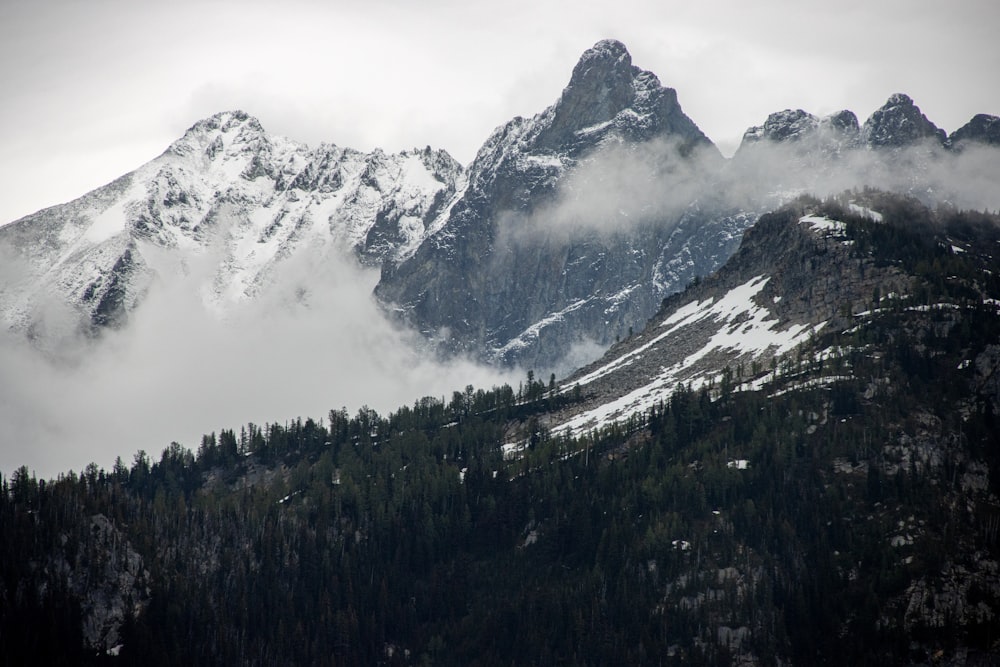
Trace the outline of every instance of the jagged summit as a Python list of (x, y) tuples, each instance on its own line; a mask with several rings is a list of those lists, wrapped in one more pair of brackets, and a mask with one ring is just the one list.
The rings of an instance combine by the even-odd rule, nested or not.
[(852, 111), (844, 110), (819, 118), (801, 109), (792, 110), (788, 109), (770, 114), (763, 125), (749, 128), (744, 135), (742, 144), (752, 144), (760, 141), (783, 142), (794, 142), (816, 137), (817, 133), (825, 134), (829, 137), (843, 140), (856, 138), (859, 130), (857, 118)]
[(657, 76), (632, 64), (631, 56), (623, 43), (616, 40), (602, 40), (584, 52), (574, 69), (569, 82), (556, 104), (545, 113), (544, 128), (539, 132), (535, 144), (541, 148), (560, 149), (590, 142), (611, 132), (629, 141), (646, 140), (658, 135), (674, 134), (691, 144), (711, 145), (710, 141), (681, 110), (675, 90), (662, 86)]
[[(723, 162), (722, 154), (681, 109), (674, 90), (662, 86), (656, 75), (633, 65), (626, 47), (619, 41), (604, 39), (583, 53), (558, 101), (532, 118), (516, 118), (495, 130), (478, 153), (468, 172), (468, 187), (431, 227), (434, 231), (412, 256), (384, 271), (375, 294), (390, 311), (429, 336), (445, 353), (464, 353), (506, 364), (525, 363), (540, 369), (558, 367), (572, 346), (586, 340), (603, 346), (631, 327), (641, 326), (667, 294), (726, 255), (749, 219), (714, 216), (699, 210), (680, 220), (691, 199), (679, 200), (668, 214), (659, 202), (661, 191), (672, 191), (671, 169), (683, 175), (712, 161)], [(622, 183), (599, 194), (576, 178), (600, 172)], [(550, 234), (549, 240), (536, 244), (534, 234)], [(601, 200), (600, 207), (584, 201), (583, 195)], [(657, 178), (649, 177), (652, 168), (661, 170)], [(697, 149), (702, 160), (689, 159)]]
[(954, 148), (959, 149), (968, 142), (973, 142), (993, 146), (1000, 146), (1000, 117), (986, 114), (977, 114), (970, 121), (950, 135), (949, 142)]
[(316, 254), (353, 252), (362, 263), (375, 264), (411, 251), (422, 241), (429, 223), (454, 194), (463, 175), (462, 167), (444, 151), (422, 150), (388, 154), (378, 149), (369, 154), (324, 143), (314, 149), (289, 139), (266, 133), (258, 120), (241, 109), (216, 114), (195, 123), (160, 156), (95, 192), (0, 228), (0, 243), (22, 259), (24, 277), (15, 285), (0, 285), (0, 327), (31, 332), (47, 318), (43, 305), (61, 296), (83, 328), (122, 324), (143, 299), (154, 279), (178, 280), (190, 260), (210, 250), (221, 257), (215, 271), (199, 289), (206, 306), (219, 313), (256, 296), (272, 282), (282, 266)]
[(589, 80), (603, 81), (613, 77), (622, 76), (632, 77), (642, 70), (632, 65), (631, 56), (623, 42), (613, 39), (606, 39), (598, 42), (582, 54), (572, 73), (568, 89), (582, 84)]
[(861, 137), (864, 143), (873, 148), (900, 148), (927, 140), (940, 145), (946, 145), (947, 139), (945, 132), (926, 118), (908, 95), (897, 93), (890, 96), (886, 103), (872, 114), (861, 128)]
[[(268, 143), (268, 136), (258, 119), (242, 110), (232, 110), (217, 113), (196, 122), (178, 139), (167, 148), (164, 154), (185, 157), (203, 153), (207, 159), (212, 159), (225, 149), (236, 146), (244, 147), (253, 147)], [(294, 143), (287, 139), (289, 144)]]
[(744, 135), (744, 141), (754, 141), (766, 139), (773, 141), (783, 141), (788, 139), (799, 138), (802, 134), (815, 128), (817, 124), (817, 118), (801, 109), (794, 110), (788, 109), (770, 114), (763, 125), (749, 128)]
[(857, 117), (854, 112), (845, 109), (834, 113), (822, 118), (820, 123), (825, 123), (834, 129), (849, 134), (857, 135), (860, 130), (860, 126)]
[(217, 112), (209, 117), (196, 122), (185, 134), (201, 131), (220, 129), (224, 132), (230, 131), (235, 127), (244, 127), (263, 133), (264, 129), (257, 118), (240, 109)]
[(847, 109), (819, 118), (801, 109), (787, 109), (770, 114), (763, 125), (751, 127), (745, 132), (737, 153), (738, 160), (742, 160), (757, 147), (778, 144), (789, 148), (801, 159), (812, 159), (822, 161), (858, 146), (859, 126), (855, 114)]

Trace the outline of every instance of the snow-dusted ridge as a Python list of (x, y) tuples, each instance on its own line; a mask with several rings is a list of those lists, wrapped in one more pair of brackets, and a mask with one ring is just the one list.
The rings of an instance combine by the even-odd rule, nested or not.
[[(734, 391), (789, 391), (843, 380), (840, 375), (796, 385), (789, 363), (798, 347), (811, 345), (830, 331), (847, 331), (863, 318), (875, 292), (887, 299), (913, 292), (912, 278), (897, 269), (858, 255), (846, 223), (822, 211), (843, 210), (873, 222), (883, 222), (880, 214), (859, 202), (837, 201), (831, 207), (819, 206), (814, 198), (804, 197), (760, 218), (745, 234), (739, 249), (721, 269), (665, 301), (660, 313), (638, 334), (611, 348), (603, 358), (563, 380), (564, 391), (580, 391), (582, 403), (552, 416), (546, 425), (552, 433), (578, 436), (645, 412), (666, 399), (681, 385), (695, 389), (727, 386)], [(813, 360), (843, 356), (843, 350), (813, 350)], [(511, 442), (504, 452), (515, 456), (520, 442)], [(780, 376), (791, 384), (774, 386)]]
[(26, 292), (0, 291), (0, 312), (7, 327), (26, 329), (39, 319), (41, 305), (59, 294), (85, 320), (98, 324), (126, 316), (156, 277), (172, 280), (196, 265), (203, 274), (200, 290), (209, 309), (220, 312), (255, 296), (270, 282), (278, 266), (305, 252), (315, 256), (352, 254), (369, 264), (398, 261), (415, 251), (463, 184), (464, 170), (446, 152), (427, 149), (388, 154), (378, 149), (369, 154), (325, 143), (313, 149), (296, 141), (266, 133), (257, 120), (242, 111), (230, 111), (199, 121), (158, 157), (111, 184), (71, 202), (38, 213), (0, 228), (0, 241), (16, 257), (30, 287)]
[(645, 384), (615, 399), (577, 415), (553, 428), (553, 432), (577, 435), (633, 414), (644, 412), (666, 397), (680, 382), (698, 388), (718, 377), (720, 367), (716, 365), (701, 365), (702, 361), (714, 353), (722, 353), (727, 359), (750, 358), (767, 358), (787, 353), (824, 328), (825, 322), (810, 326), (801, 324), (782, 325), (766, 307), (758, 305), (757, 297), (771, 278), (759, 275), (732, 289), (717, 300), (692, 301), (679, 308), (652, 330), (658, 332), (652, 340), (604, 363), (598, 368), (570, 381), (571, 385), (585, 386), (612, 373), (622, 371), (659, 346), (669, 347), (673, 336), (695, 337), (700, 334), (704, 343), (670, 366), (661, 368)]

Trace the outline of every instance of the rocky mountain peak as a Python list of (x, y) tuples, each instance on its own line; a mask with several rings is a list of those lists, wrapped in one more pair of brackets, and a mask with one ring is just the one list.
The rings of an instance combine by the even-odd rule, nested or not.
[(814, 130), (818, 124), (817, 118), (801, 109), (794, 110), (788, 109), (770, 114), (763, 125), (750, 128), (744, 133), (743, 142), (754, 142), (764, 140), (779, 142), (789, 140), (799, 139), (805, 134)]
[(616, 40), (603, 40), (584, 52), (574, 69), (564, 97), (571, 97), (583, 91), (591, 91), (596, 87), (602, 89), (604, 98), (618, 87), (623, 95), (628, 93), (633, 79), (640, 70), (632, 65), (631, 57), (624, 44)]
[(708, 144), (712, 143), (680, 109), (675, 90), (663, 87), (655, 74), (635, 66), (624, 44), (616, 40), (602, 40), (584, 52), (574, 69), (569, 83), (554, 106), (545, 113), (544, 127), (537, 136), (534, 146), (549, 150), (573, 149), (583, 145), (593, 145), (610, 132), (628, 141), (642, 141), (661, 134), (676, 134), (684, 141)]
[(860, 126), (856, 115), (852, 111), (844, 109), (824, 117), (820, 120), (821, 126), (827, 127), (831, 130), (847, 135), (851, 135), (856, 136), (860, 131)]
[(186, 155), (196, 152), (207, 152), (209, 157), (213, 157), (225, 144), (230, 144), (235, 141), (246, 144), (265, 138), (266, 132), (258, 119), (242, 110), (232, 110), (214, 114), (197, 122), (188, 129), (181, 138), (176, 141), (167, 149), (167, 153)]
[(873, 148), (898, 148), (929, 140), (943, 146), (947, 141), (946, 133), (927, 119), (909, 96), (901, 93), (891, 95), (886, 103), (872, 114), (864, 124), (861, 131), (861, 136), (864, 143)]
[(744, 156), (758, 144), (782, 144), (793, 148), (794, 152), (803, 156), (812, 156), (820, 160), (838, 154), (844, 149), (856, 146), (859, 132), (858, 120), (852, 111), (844, 110), (822, 117), (817, 117), (801, 109), (787, 109), (770, 114), (763, 125), (751, 127), (745, 132), (738, 152)]
[(950, 135), (949, 140), (953, 147), (960, 149), (966, 142), (974, 142), (992, 146), (1000, 146), (1000, 117), (986, 114), (977, 114), (970, 121)]

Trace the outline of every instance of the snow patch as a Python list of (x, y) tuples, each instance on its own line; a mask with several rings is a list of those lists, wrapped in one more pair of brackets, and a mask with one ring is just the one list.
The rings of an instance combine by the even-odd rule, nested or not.
[(843, 236), (846, 232), (846, 226), (844, 222), (832, 220), (824, 216), (818, 216), (808, 215), (800, 218), (798, 223), (808, 223), (813, 231), (824, 233), (825, 235), (838, 237)]
[(882, 214), (869, 208), (858, 205), (854, 203), (850, 203), (849, 206), (850, 211), (855, 214), (869, 219), (875, 222), (882, 222), (883, 218)]
[(711, 299), (692, 302), (678, 309), (659, 326), (669, 328), (644, 344), (574, 381), (582, 386), (633, 363), (641, 354), (680, 329), (707, 319), (717, 324), (715, 331), (702, 347), (671, 367), (663, 369), (648, 383), (616, 399), (580, 414), (553, 429), (553, 433), (577, 435), (635, 413), (646, 411), (671, 393), (680, 382), (688, 382), (695, 390), (708, 383), (710, 378), (692, 373), (693, 365), (714, 351), (726, 351), (734, 355), (751, 355), (756, 357), (784, 354), (804, 342), (825, 326), (825, 322), (812, 326), (797, 323), (781, 330), (779, 321), (771, 317), (770, 311), (756, 304), (754, 299), (763, 289), (771, 278), (760, 275), (729, 291), (717, 301)]

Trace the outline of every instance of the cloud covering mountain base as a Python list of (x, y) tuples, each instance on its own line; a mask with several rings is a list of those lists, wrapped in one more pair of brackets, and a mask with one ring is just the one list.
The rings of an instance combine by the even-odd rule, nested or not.
[(438, 362), (419, 352), (419, 339), (390, 325), (370, 295), (377, 273), (357, 267), (351, 258), (316, 255), (306, 262), (287, 264), (264, 294), (218, 317), (203, 306), (197, 269), (178, 281), (158, 281), (124, 328), (106, 331), (96, 339), (68, 333), (65, 326), (41, 327), (52, 335), (33, 344), (11, 333), (0, 334), (0, 422), (4, 424), (0, 453), (0, 471), (7, 475), (22, 464), (45, 478), (92, 462), (109, 468), (118, 455), (127, 461), (141, 448), (155, 457), (173, 441), (195, 449), (202, 434), (247, 423), (285, 422), (298, 416), (320, 419), (331, 409), (355, 410), (365, 405), (384, 412), (427, 395), (442, 397), (466, 385), (487, 386), (511, 379), (500, 372), (463, 361)]

